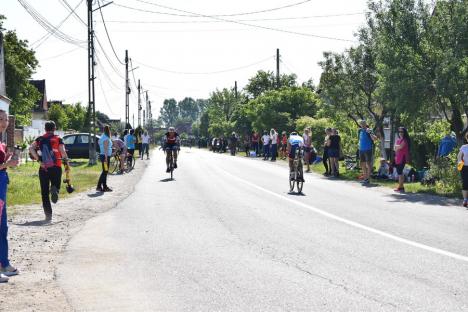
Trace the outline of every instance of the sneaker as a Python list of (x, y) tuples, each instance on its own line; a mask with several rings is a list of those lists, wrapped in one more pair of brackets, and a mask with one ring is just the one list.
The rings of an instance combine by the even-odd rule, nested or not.
[(177, 167), (177, 163), (175, 161), (174, 165), (174, 169), (175, 169), (179, 168)]
[(366, 185), (370, 183), (369, 179), (364, 179), (362, 182), (363, 185)]
[(58, 190), (56, 186), (52, 184), (50, 192), (51, 194), (51, 200), (54, 204), (57, 203), (58, 199)]
[(19, 270), (10, 265), (9, 265), (5, 267), (0, 267), (0, 273), (8, 277), (15, 276), (19, 274)]
[(0, 274), (0, 283), (7, 283), (9, 279), (8, 277), (2, 274)]
[(463, 203), (463, 207), (468, 207), (468, 201), (465, 201), (464, 199)]
[(170, 168), (169, 167), (166, 169), (166, 173), (169, 173), (170, 172)]
[(114, 191), (110, 188), (106, 186), (106, 187), (103, 188), (103, 192), (110, 192)]
[(403, 188), (396, 187), (398, 188), (394, 189), (395, 192), (403, 192), (406, 190)]
[(97, 186), (99, 187), (96, 187), (96, 191), (99, 192), (103, 192), (103, 190), (101, 186)]
[(52, 220), (52, 214), (46, 214), (45, 217), (45, 222), (51, 222)]

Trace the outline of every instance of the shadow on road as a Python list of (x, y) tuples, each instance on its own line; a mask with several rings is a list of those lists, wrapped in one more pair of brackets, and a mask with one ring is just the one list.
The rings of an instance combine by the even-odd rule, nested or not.
[(441, 206), (450, 206), (457, 205), (460, 203), (456, 199), (436, 196), (431, 195), (427, 194), (413, 193), (396, 193), (388, 195), (388, 196), (393, 199), (393, 202), (404, 202), (421, 203), (426, 205)]
[(93, 198), (99, 197), (104, 195), (104, 192), (97, 192), (93, 194), (87, 194), (88, 197)]
[(286, 194), (296, 196), (306, 196), (306, 194), (305, 194), (301, 192), (302, 193), (293, 192), (289, 192)]
[(159, 180), (159, 182), (170, 182), (176, 180), (171, 178), (167, 178), (165, 179)]
[(20, 223), (14, 223), (14, 225), (21, 226), (49, 226), (54, 225), (60, 223), (61, 223), (64, 221), (54, 222), (43, 220), (38, 220), (36, 221), (32, 221), (19, 224)]

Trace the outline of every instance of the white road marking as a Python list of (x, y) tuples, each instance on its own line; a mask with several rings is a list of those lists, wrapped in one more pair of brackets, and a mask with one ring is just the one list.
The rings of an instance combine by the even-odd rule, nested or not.
[(358, 228), (387, 238), (401, 243), (428, 251), (462, 261), (468, 262), (468, 256), (465, 256), (444, 250), (413, 241), (376, 229), (338, 216), (315, 207), (274, 192), (264, 188), (244, 179), (238, 177), (223, 169), (218, 167), (219, 170), (243, 183), (269, 194), (302, 207), (321, 215), (356, 228)]

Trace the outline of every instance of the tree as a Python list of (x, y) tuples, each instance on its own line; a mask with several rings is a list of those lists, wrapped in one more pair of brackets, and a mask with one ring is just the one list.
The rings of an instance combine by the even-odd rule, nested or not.
[(66, 130), (68, 127), (69, 119), (67, 114), (63, 106), (59, 104), (52, 104), (49, 109), (48, 112), (48, 118), (53, 121), (55, 122), (57, 129)]
[(85, 123), (86, 113), (86, 109), (80, 104), (82, 103), (78, 103), (74, 105), (72, 104), (67, 104), (63, 105), (65, 112), (68, 117), (69, 121), (68, 124), (68, 128), (80, 132), (87, 131), (87, 126)]
[[(34, 51), (28, 48), (28, 41), (19, 39), (15, 31), (6, 31), (4, 38), (5, 66), (6, 90), (7, 95), (12, 101), (10, 107), (10, 114), (15, 115), (17, 124), (22, 125), (27, 125), (31, 119), (31, 112), (36, 103), (40, 98), (40, 94), (35, 87), (28, 82), (37, 68), (38, 64)], [(4, 31), (3, 22), (6, 18), (0, 14), (0, 31)]]
[(180, 116), (180, 118), (187, 120), (192, 121), (192, 122), (198, 119), (199, 113), (199, 108), (198, 104), (194, 99), (190, 97), (187, 97), (178, 103), (178, 107)]
[[(249, 79), (249, 83), (246, 85), (245, 90), (250, 97), (255, 98), (259, 96), (263, 93), (270, 90), (274, 90), (277, 86), (276, 85), (276, 75), (271, 71), (267, 71), (259, 70), (255, 76)], [(297, 85), (297, 76), (294, 74), (284, 74), (280, 76), (280, 83), (281, 87), (293, 87)]]
[(274, 128), (281, 130), (292, 131), (295, 127), (295, 120), (302, 116), (313, 116), (316, 114), (319, 101), (318, 96), (309, 89), (301, 87), (284, 87), (280, 89), (268, 91), (262, 95), (248, 102), (245, 107), (247, 115), (252, 122), (253, 128), (259, 131), (266, 129)]
[(173, 126), (178, 119), (179, 117), (179, 111), (177, 103), (175, 99), (171, 98), (172, 99), (165, 99), (163, 103), (163, 105), (160, 110), (160, 114), (161, 120), (165, 127)]

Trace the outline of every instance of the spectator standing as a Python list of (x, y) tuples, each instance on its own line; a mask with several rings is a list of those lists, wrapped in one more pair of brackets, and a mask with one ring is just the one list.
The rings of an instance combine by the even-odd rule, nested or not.
[(232, 156), (235, 156), (237, 148), (237, 144), (238, 140), (237, 136), (235, 132), (232, 132), (229, 142), (230, 144), (230, 152)]
[(149, 136), (147, 131), (145, 131), (141, 138), (142, 144), (142, 149), (141, 160), (143, 160), (143, 157), (146, 152), (146, 158), (148, 161), (149, 157), (149, 150), (150, 136)]
[(245, 134), (243, 138), (243, 143), (245, 151), (246, 157), (249, 157), (250, 155), (250, 139), (248, 134)]
[(280, 156), (282, 160), (286, 159), (287, 155), (287, 145), (288, 139), (286, 131), (284, 131), (282, 132), (281, 145)]
[(139, 153), (138, 157), (142, 157), (142, 141), (141, 132), (141, 128), (138, 128), (135, 133), (136, 145), (137, 148)]
[(395, 143), (394, 147), (395, 155), (395, 166), (398, 176), (398, 187), (394, 190), (397, 192), (405, 192), (404, 185), (405, 176), (403, 172), (406, 163), (409, 162), (409, 153), (411, 142), (407, 129), (404, 127), (399, 127), (398, 132), (398, 138)]
[[(18, 158), (11, 153), (7, 152), (5, 143), (0, 143), (0, 283), (8, 282), (8, 277), (19, 274), (19, 270), (12, 266), (9, 261), (8, 242), (7, 203), (6, 205), (7, 188), (9, 183), (9, 179), (7, 171), (8, 167), (16, 167), (19, 162)], [(0, 109), (0, 134), (4, 133), (8, 127), (8, 114), (4, 111)]]
[(270, 152), (269, 150), (270, 144), (270, 136), (269, 136), (267, 131), (265, 130), (261, 139), (263, 144), (263, 160), (268, 160)]
[(360, 129), (358, 130), (359, 146), (359, 156), (361, 165), (363, 172), (363, 184), (369, 184), (373, 166), (372, 162), (373, 156), (373, 146), (374, 142), (377, 138), (372, 131), (368, 126), (366, 120), (359, 120)]
[(331, 174), (335, 177), (339, 177), (339, 161), (340, 149), (341, 139), (336, 129), (332, 129), (332, 132), (328, 139), (327, 146), (328, 144), (328, 156), (330, 160), (330, 170)]
[(276, 161), (277, 152), (278, 140), (278, 134), (275, 129), (272, 128), (270, 131), (271, 149), (270, 148), (271, 161)]
[(466, 132), (464, 136), (465, 140), (465, 144), (461, 146), (458, 155), (458, 170), (460, 171), (462, 183), (462, 187), (463, 205), (464, 207), (468, 207), (468, 143), (468, 132)]
[(124, 141), (127, 147), (128, 153), (128, 161), (131, 165), (132, 164), (134, 155), (136, 140), (136, 138), (134, 134), (134, 129), (130, 129), (128, 134), (125, 136)]
[(305, 128), (304, 131), (303, 135), (304, 145), (304, 161), (307, 167), (306, 172), (310, 172), (310, 162), (311, 156), (310, 158), (311, 152), (311, 147), (312, 143), (311, 132), (309, 128)]
[(58, 200), (58, 196), (62, 180), (62, 160), (68, 161), (68, 158), (62, 138), (54, 134), (56, 127), (55, 123), (52, 121), (45, 122), (45, 129), (46, 133), (35, 140), (32, 144), (29, 150), (33, 159), (40, 161), (39, 176), (41, 190), (42, 202), (45, 215), (45, 220), (49, 223), (52, 219), (52, 210), (51, 201), (55, 204)]
[(110, 159), (112, 155), (112, 146), (113, 144), (111, 138), (110, 128), (107, 124), (104, 128), (104, 131), (99, 140), (100, 152), (99, 158), (101, 162), (102, 166), (102, 170), (97, 186), (96, 191), (101, 192), (110, 192), (113, 190), (108, 187), (107, 182), (107, 176), (109, 168), (110, 163)]
[(252, 138), (251, 136), (252, 146), (252, 150), (255, 151), (257, 157), (259, 157), (259, 145), (260, 137), (257, 131), (253, 131), (255, 132), (252, 132)]
[(331, 173), (331, 165), (329, 161), (328, 150), (328, 143), (329, 137), (332, 133), (332, 129), (330, 128), (326, 128), (325, 131), (325, 135), (323, 147), (323, 155), (322, 160), (325, 170), (324, 176), (329, 176)]

